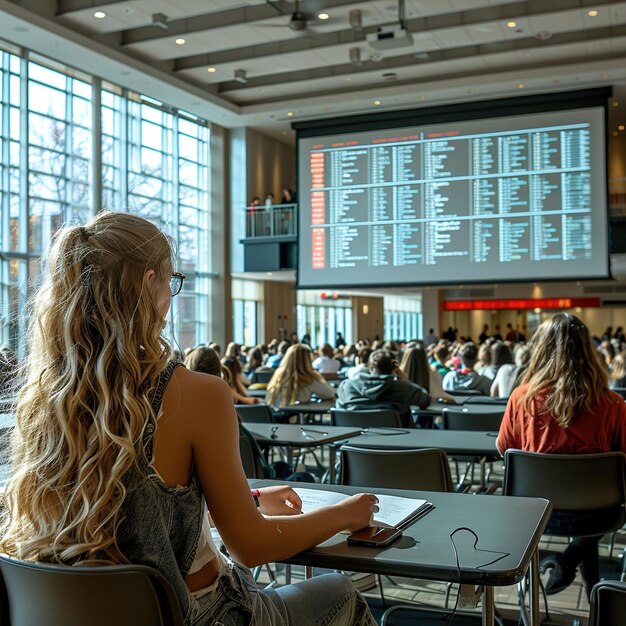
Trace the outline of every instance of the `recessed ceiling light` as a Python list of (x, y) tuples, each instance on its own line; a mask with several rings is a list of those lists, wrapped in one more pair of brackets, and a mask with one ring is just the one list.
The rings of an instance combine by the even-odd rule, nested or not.
[(102, 19), (106, 17), (106, 13), (105, 13), (101, 11), (97, 11), (94, 13), (94, 17), (98, 19)]
[(587, 12), (587, 15), (591, 17), (594, 17), (598, 15), (598, 11), (592, 9)]
[(618, 131), (614, 131), (613, 130), (612, 135), (616, 137), (617, 136), (619, 135)]
[(318, 19), (323, 20), (328, 20), (329, 18), (329, 14), (325, 13), (319, 13), (318, 15)]
[(621, 125), (618, 125), (618, 129), (619, 131), (623, 131), (625, 130), (625, 126), (623, 124), (619, 124)]
[(375, 106), (379, 106), (381, 105), (381, 101), (379, 100), (374, 100), (373, 103)]
[(421, 100), (425, 100), (428, 98), (426, 97), (428, 96), (422, 95), (418, 98)]
[(509, 28), (514, 28), (517, 26), (517, 22), (512, 20), (512, 21), (507, 22), (506, 25)]
[(287, 134), (286, 131), (282, 131), (282, 135), (286, 135)]
[(601, 77), (603, 79), (607, 79), (609, 78), (608, 74), (602, 74)]
[(267, 272), (267, 276), (271, 276), (274, 274), (271, 272)]
[(294, 115), (295, 114), (291, 111), (288, 111), (287, 114), (288, 117), (290, 117)]
[(178, 45), (182, 45), (186, 43), (186, 40), (183, 38), (177, 38), (175, 41), (176, 44)]
[(611, 104), (612, 104), (613, 107), (615, 107), (619, 106), (619, 102), (615, 100), (613, 100)]
[(207, 67), (207, 72), (212, 73), (214, 73), (218, 70), (214, 67), (209, 67), (208, 69)]
[(519, 89), (523, 89), (525, 86), (525, 84), (520, 82), (520, 83), (517, 84), (517, 86)]

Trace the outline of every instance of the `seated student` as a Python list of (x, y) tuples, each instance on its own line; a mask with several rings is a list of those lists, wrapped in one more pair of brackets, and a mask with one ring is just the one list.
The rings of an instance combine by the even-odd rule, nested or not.
[(372, 352), (371, 348), (367, 347), (362, 347), (355, 358), (355, 365), (347, 369), (347, 378), (354, 378), (364, 373), (369, 374), (369, 369), (367, 366), (370, 356)]
[[(373, 494), (357, 494), (333, 506), (298, 515), (302, 502), (290, 486), (277, 486), (258, 490), (258, 509), (240, 463), (237, 422), (230, 390), (219, 378), (191, 371), (167, 359), (172, 352), (162, 333), (172, 297), (180, 292), (185, 275), (173, 272), (173, 253), (168, 238), (150, 222), (130, 213), (100, 213), (84, 226), (64, 227), (57, 232), (48, 257), (47, 274), (35, 302), (29, 334), (25, 380), (18, 395), (11, 476), (4, 495), (0, 550), (15, 558), (80, 566), (129, 563), (149, 566), (161, 571), (174, 590), (187, 626), (243, 623), (284, 626), (376, 626), (366, 603), (347, 578), (339, 574), (325, 575), (275, 589), (258, 590), (247, 567), (280, 560), (321, 543), (341, 531), (365, 528), (378, 508)], [(224, 556), (213, 544), (206, 513), (207, 508), (231, 557)]]
[(428, 364), (425, 350), (419, 346), (407, 348), (404, 353), (399, 368), (406, 376), (407, 380), (416, 384), (423, 388), (434, 398), (441, 399), (443, 402), (455, 404), (456, 400), (450, 395), (443, 390), (441, 377), (428, 366)]
[(496, 341), (490, 346), (491, 356), (490, 363), (481, 371), (479, 373), (493, 381), (495, 378), (500, 368), (504, 365), (513, 365), (513, 357), (510, 349), (504, 342)]
[[(510, 448), (546, 453), (563, 454), (584, 454), (613, 451), (626, 452), (626, 404), (622, 398), (608, 388), (606, 370), (592, 344), (587, 328), (575, 315), (560, 313), (541, 324), (533, 338), (532, 355), (521, 386), (514, 390), (507, 405), (497, 441), (497, 448), (501, 453)], [(558, 553), (541, 561), (542, 570), (552, 569), (545, 589), (548, 594), (554, 594), (566, 588), (574, 579), (579, 564), (588, 595), (599, 579), (598, 564), (598, 536), (574, 537), (562, 554)], [(586, 525), (591, 521), (589, 513), (573, 513), (558, 511), (551, 515), (546, 531), (571, 531), (572, 535), (584, 534)], [(594, 514), (604, 516), (606, 511)]]
[(261, 402), (260, 398), (249, 397), (245, 387), (241, 381), (242, 369), (240, 360), (238, 358), (226, 357), (221, 362), (229, 372), (229, 377), (227, 381), (231, 390), (233, 400), (235, 404), (256, 404)]
[(489, 395), (492, 381), (488, 378), (477, 373), (473, 369), (477, 361), (477, 347), (472, 343), (467, 343), (462, 346), (459, 354), (460, 358), (460, 363), (457, 369), (449, 371), (443, 378), (443, 388), (447, 391), (477, 390), (482, 394)]
[(376, 350), (371, 354), (368, 364), (370, 373), (347, 379), (339, 385), (337, 407), (341, 409), (356, 410), (390, 409), (396, 411), (399, 415), (405, 428), (414, 426), (411, 413), (411, 406), (428, 407), (431, 402), (431, 398), (425, 389), (411, 382), (400, 378), (404, 374), (399, 370), (398, 363), (387, 350)]
[(289, 347), (281, 363), (268, 384), (266, 398), (267, 403), (277, 408), (292, 405), (298, 402), (308, 402), (313, 394), (322, 399), (329, 400), (335, 398), (335, 391), (311, 365), (311, 350), (305, 344), (295, 344)]
[(440, 342), (434, 350), (432, 354), (433, 358), (433, 362), (430, 368), (443, 378), (450, 370), (450, 368), (447, 364), (450, 357), (450, 351), (448, 345), (444, 342)]
[(515, 351), (514, 364), (504, 364), (499, 368), (491, 386), (490, 393), (491, 397), (508, 398), (513, 390), (520, 384), (530, 359), (531, 352), (529, 344), (519, 345)]
[(622, 389), (626, 387), (626, 351), (622, 351), (616, 355), (613, 361), (609, 377), (609, 384), (611, 389)]
[(312, 368), (322, 374), (337, 374), (342, 365), (334, 356), (333, 348), (327, 343), (324, 343), (319, 350), (320, 354), (312, 363)]
[(291, 344), (291, 343), (283, 339), (278, 345), (276, 349), (276, 353), (268, 357), (265, 364), (269, 368), (276, 369), (280, 365), (283, 358)]
[[(283, 461), (279, 461), (269, 464), (256, 439), (242, 423), (241, 417), (237, 414), (239, 425), (239, 435), (246, 438), (249, 442), (252, 450), (263, 471), (263, 477), (269, 479), (278, 479), (299, 482), (315, 482), (314, 478), (309, 472), (294, 472), (289, 464)], [(206, 347), (198, 347), (189, 353), (184, 363), (187, 368), (191, 370), (222, 378), (229, 383), (230, 371), (221, 363), (218, 355), (213, 349)]]

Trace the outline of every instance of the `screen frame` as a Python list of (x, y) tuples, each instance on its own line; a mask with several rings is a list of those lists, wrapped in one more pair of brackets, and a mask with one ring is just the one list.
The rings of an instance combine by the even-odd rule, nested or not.
[[(592, 89), (558, 92), (529, 96), (521, 96), (492, 100), (483, 100), (432, 107), (357, 115), (348, 117), (328, 118), (292, 123), (292, 129), (296, 131), (296, 162), (298, 207), (302, 198), (300, 184), (300, 140), (339, 134), (346, 134), (435, 124), (493, 119), (511, 116), (599, 107), (603, 108), (604, 124), (604, 195), (606, 211), (606, 274), (579, 278), (553, 277), (542, 278), (541, 282), (550, 283), (571, 281), (584, 282), (613, 279), (610, 260), (610, 217), (608, 211), (608, 104), (613, 92), (611, 86)], [(300, 248), (299, 244), (296, 272), (296, 289), (303, 290), (328, 289), (353, 289), (399, 287), (435, 288), (458, 285), (521, 284), (533, 281), (516, 278), (512, 279), (500, 278), (496, 279), (430, 282), (408, 281), (360, 284), (300, 284)], [(298, 208), (298, 240), (300, 243), (304, 226)]]

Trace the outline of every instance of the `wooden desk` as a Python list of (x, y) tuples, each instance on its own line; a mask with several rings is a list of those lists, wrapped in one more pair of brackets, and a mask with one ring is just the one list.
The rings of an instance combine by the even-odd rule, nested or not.
[[(482, 601), (482, 625), (494, 626), (494, 586), (510, 586), (520, 581), (530, 568), (530, 626), (539, 626), (539, 599), (537, 547), (551, 511), (551, 505), (547, 500), (535, 498), (499, 497), (446, 493), (380, 489), (369, 489), (365, 491), (425, 499), (433, 503), (434, 509), (404, 531), (402, 539), (388, 547), (381, 549), (347, 545), (346, 535), (336, 535), (320, 545), (285, 560), (286, 563), (315, 567), (435, 580), (484, 586)], [(363, 488), (315, 484), (315, 489), (327, 489), (348, 494), (363, 492)], [(478, 535), (478, 544), (474, 550), (475, 537), (466, 531), (458, 531), (453, 535), (459, 559), (458, 570), (450, 534), (461, 527), (468, 527)], [(271, 481), (254, 481), (254, 487), (276, 483)], [(306, 482), (297, 485), (306, 489)]]
[(329, 465), (328, 472), (330, 481), (335, 482), (335, 470), (336, 448), (330, 444), (339, 440), (346, 441), (361, 434), (361, 430), (357, 428), (332, 426), (324, 424), (307, 425), (277, 424), (268, 424), (248, 422), (242, 423), (260, 444), (272, 446), (283, 447), (287, 450), (287, 462), (293, 466), (293, 448), (312, 448), (320, 446), (329, 445)]

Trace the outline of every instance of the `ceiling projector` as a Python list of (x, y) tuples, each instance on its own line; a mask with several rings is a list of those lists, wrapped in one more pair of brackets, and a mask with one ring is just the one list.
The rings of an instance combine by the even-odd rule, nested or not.
[(368, 34), (365, 41), (373, 48), (380, 51), (385, 51), (414, 45), (412, 34), (406, 29), (398, 25), (391, 27), (380, 27), (377, 32)]

